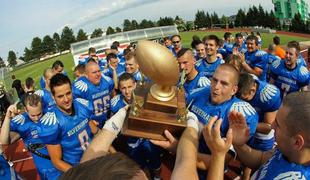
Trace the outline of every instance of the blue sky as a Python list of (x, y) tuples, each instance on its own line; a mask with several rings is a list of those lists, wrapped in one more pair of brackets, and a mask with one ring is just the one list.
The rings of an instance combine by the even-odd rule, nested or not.
[[(0, 57), (6, 58), (9, 50), (14, 50), (19, 56), (23, 55), (24, 47), (29, 47), (33, 38), (37, 36), (42, 39), (47, 34), (52, 36), (54, 32), (61, 33), (62, 28), (67, 25), (72, 28), (77, 32), (79, 28), (83, 28), (86, 32), (91, 33), (93, 29), (98, 27), (105, 28), (110, 25), (115, 28), (117, 26), (122, 27), (123, 19), (135, 19), (139, 21), (143, 19), (149, 19), (154, 20), (164, 16), (170, 16), (174, 17), (178, 15), (186, 20), (193, 20), (194, 16), (198, 9), (204, 10), (210, 12), (216, 11), (220, 15), (224, 14), (229, 15), (235, 14), (239, 8), (247, 8), (251, 5), (256, 5), (260, 4), (266, 9), (270, 10), (274, 7), (270, 0), (194, 0), (190, 1), (186, 0), (107, 0), (77, 0), (73, 1), (67, 0), (33, 0), (29, 1), (21, 0), (0, 0)], [(307, 0), (308, 4), (310, 0)]]

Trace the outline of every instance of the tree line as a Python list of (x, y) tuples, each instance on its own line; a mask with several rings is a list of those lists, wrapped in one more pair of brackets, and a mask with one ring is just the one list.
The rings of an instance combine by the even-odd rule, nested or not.
[[(257, 26), (268, 27), (274, 29), (279, 29), (283, 28), (280, 24), (279, 20), (276, 18), (273, 11), (265, 11), (260, 4), (258, 7), (254, 6), (248, 8), (248, 10), (239, 9), (236, 15), (228, 17), (223, 15), (220, 18), (216, 12), (210, 13), (203, 10), (199, 10), (196, 12), (194, 21), (186, 21), (177, 15), (175, 18), (169, 17), (160, 17), (157, 21), (153, 21), (145, 19), (139, 22), (135, 19), (131, 20), (127, 19), (123, 20), (123, 28), (117, 27), (114, 28), (110, 26), (106, 28), (106, 35), (139, 29), (149, 28), (161, 26), (176, 25), (179, 31), (187, 31), (195, 29), (219, 27), (224, 28), (229, 26), (229, 28), (240, 27)], [(87, 40), (89, 38), (101, 37), (104, 33), (102, 28), (97, 28), (88, 36), (86, 32), (82, 29), (78, 30), (75, 37), (74, 30), (67, 26), (62, 29), (61, 35), (56, 32), (51, 36), (47, 35), (42, 38), (38, 37), (34, 37), (29, 48), (25, 47), (23, 56), (19, 57), (21, 59), (26, 62), (33, 60), (37, 60), (41, 57), (47, 55), (52, 54), (70, 49), (70, 44), (76, 42)], [(295, 32), (310, 33), (310, 22), (303, 22), (301, 18), (300, 14), (296, 14), (289, 29), (291, 31)], [(17, 57), (14, 51), (10, 50), (8, 54), (8, 61), (10, 66), (15, 66)], [(0, 56), (0, 68), (5, 66), (2, 58)]]

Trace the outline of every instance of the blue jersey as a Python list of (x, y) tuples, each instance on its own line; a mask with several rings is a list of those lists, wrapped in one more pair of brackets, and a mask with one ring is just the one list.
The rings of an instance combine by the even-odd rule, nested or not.
[(251, 178), (253, 180), (268, 180), (272, 179), (277, 180), (287, 180), (285, 179), (296, 180), (298, 179), (303, 180), (310, 179), (310, 165), (302, 165), (288, 162), (286, 157), (278, 150), (276, 150), (275, 154), (262, 166), (255, 172)]
[[(124, 66), (120, 64), (119, 63), (116, 69), (117, 77), (119, 77), (126, 71), (125, 66)], [(108, 67), (109, 68), (104, 69), (103, 73), (104, 75), (109, 77), (112, 78), (113, 78), (113, 72), (112, 68)]]
[[(270, 112), (276, 111), (280, 108), (281, 104), (280, 90), (276, 87), (275, 86), (270, 84), (263, 81), (256, 80), (256, 82), (258, 86), (255, 94), (253, 98), (249, 103), (253, 106), (259, 115), (259, 122), (263, 122), (265, 113)], [(268, 134), (264, 134), (262, 133), (256, 132), (252, 142), (251, 141), (251, 146), (256, 149), (262, 150), (263, 151), (267, 151), (273, 148), (275, 139), (274, 138), (274, 130), (271, 130)]]
[[(99, 67), (102, 72), (105, 68), (107, 63), (106, 59), (99, 59), (98, 62)], [(78, 64), (86, 65), (88, 61), (90, 58), (91, 57), (87, 57), (81, 60), (79, 60)]]
[(192, 96), (190, 95), (197, 91), (201, 89), (202, 88), (209, 88), (210, 86), (210, 80), (206, 77), (201, 74), (203, 73), (198, 73), (194, 79), (189, 81), (190, 80), (186, 80), (184, 84), (183, 85), (185, 92), (185, 97), (186, 103), (188, 106), (192, 100)]
[(226, 50), (225, 48), (218, 48), (218, 53), (220, 53), (223, 57), (223, 59), (226, 59), (229, 54)]
[(223, 48), (226, 50), (227, 54), (232, 54), (234, 45), (232, 43), (224, 42), (224, 44)]
[(196, 68), (199, 73), (202, 73), (202, 75), (207, 77), (210, 78), (212, 77), (215, 71), (219, 65), (225, 63), (221, 58), (217, 58), (215, 62), (211, 63), (208, 63), (207, 60), (202, 60), (197, 62), (196, 64)]
[(39, 84), (40, 84), (41, 89), (45, 89), (46, 84), (45, 83), (44, 77), (42, 76), (41, 76)]
[(262, 74), (259, 76), (257, 77), (262, 81), (266, 81), (267, 77), (267, 60), (265, 59), (266, 55), (265, 57), (266, 52), (265, 51), (257, 50), (253, 52), (248, 52), (248, 50), (245, 54), (245, 58), (246, 62), (251, 68), (255, 68), (256, 67), (261, 69), (262, 70)]
[(122, 57), (118, 57), (119, 61), (119, 65), (125, 66), (125, 62), (126, 60), (124, 56), (120, 56)]
[(42, 107), (43, 113), (47, 112), (50, 109), (54, 106), (55, 106), (55, 102), (52, 96), (51, 92), (45, 89), (41, 89), (43, 90), (39, 90), (35, 91), (35, 94), (39, 95), (41, 97), (42, 103)]
[(277, 60), (281, 60), (282, 59), (278, 56), (268, 53), (264, 55), (264, 58), (267, 62), (267, 81), (268, 83), (271, 77), (271, 66), (273, 62)]
[(61, 145), (62, 151), (62, 159), (73, 166), (79, 164), (81, 158), (84, 152), (90, 143), (93, 136), (89, 127), (88, 123), (92, 115), (92, 108), (88, 101), (83, 99), (78, 98), (73, 101), (73, 115), (69, 115), (62, 112), (58, 107), (54, 107), (41, 118), (39, 122), (39, 126), (38, 130), (39, 132), (39, 136), (45, 144), (51, 144), (55, 145), (57, 144)]
[(285, 64), (285, 60), (276, 60), (272, 65), (271, 69), (272, 77), (275, 80), (274, 84), (280, 89), (281, 93), (281, 97), (282, 97), (289, 93), (293, 92), (298, 91), (303, 87), (307, 85), (308, 85), (309, 79), (309, 72), (307, 68), (299, 64), (297, 64), (295, 68), (291, 70), (287, 68)]
[(299, 64), (303, 66), (307, 67), (307, 64), (305, 60), (301, 54), (300, 53), (297, 60), (297, 64)]
[[(48, 152), (46, 147), (38, 135), (38, 127), (39, 129), (38, 123), (33, 122), (29, 117), (27, 113), (23, 113), (23, 114), (15, 116), (11, 121), (10, 124), (10, 130), (15, 132), (18, 133), (23, 140), (24, 144), (29, 148), (31, 146), (36, 146), (40, 147), (35, 150), (35, 151), (41, 154), (48, 156)], [(38, 154), (32, 153), (33, 159), (42, 180), (43, 179), (57, 179), (58, 176), (60, 176), (60, 172), (55, 168), (50, 160), (39, 156)]]
[(233, 44), (233, 48), (231, 49), (237, 48), (238, 50), (238, 52), (243, 53), (243, 54), (247, 52), (247, 48), (246, 43), (244, 43), (239, 47), (238, 48), (237, 44)]
[(87, 100), (92, 104), (93, 108), (93, 114), (94, 114), (92, 118), (98, 122), (99, 122), (99, 128), (102, 128), (104, 124), (108, 117), (108, 115), (110, 108), (110, 100), (111, 96), (110, 95), (112, 91), (114, 88), (114, 83), (112, 79), (108, 77), (103, 75), (98, 86), (97, 86), (93, 84), (85, 77), (80, 77), (75, 83), (74, 81), (73, 88), (72, 86), (74, 98), (82, 98)]
[(22, 179), (18, 177), (13, 167), (10, 166), (1, 153), (0, 154), (0, 175), (1, 179), (6, 180), (12, 180), (16, 179), (17, 180)]

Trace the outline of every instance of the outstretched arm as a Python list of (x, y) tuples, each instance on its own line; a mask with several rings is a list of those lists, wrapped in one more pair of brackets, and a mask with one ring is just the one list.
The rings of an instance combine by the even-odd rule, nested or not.
[[(10, 123), (12, 118), (16, 115), (17, 115), (17, 110), (16, 105), (11, 105), (7, 110), (3, 123), (1, 128), (0, 139), (0, 143), (3, 144), (10, 144), (19, 139), (20, 137), (18, 133), (12, 132), (10, 134)], [(12, 140), (13, 135), (14, 137), (14, 141), (10, 141)]]

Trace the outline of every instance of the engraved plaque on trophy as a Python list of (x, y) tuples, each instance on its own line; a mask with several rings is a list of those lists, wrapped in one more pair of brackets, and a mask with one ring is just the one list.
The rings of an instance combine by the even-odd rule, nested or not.
[(161, 140), (165, 140), (163, 134), (166, 129), (170, 131), (175, 136), (180, 136), (187, 125), (185, 121), (186, 113), (184, 94), (175, 86), (179, 79), (179, 69), (177, 61), (171, 52), (165, 47), (157, 43), (150, 41), (144, 41), (138, 41), (135, 57), (140, 67), (140, 71), (153, 81), (153, 84), (147, 84), (138, 85), (133, 96), (133, 100), (130, 111), (128, 114), (123, 127), (122, 133), (130, 136)]

